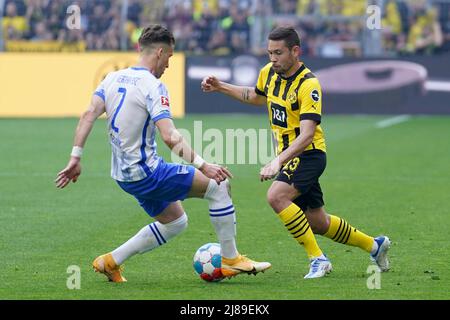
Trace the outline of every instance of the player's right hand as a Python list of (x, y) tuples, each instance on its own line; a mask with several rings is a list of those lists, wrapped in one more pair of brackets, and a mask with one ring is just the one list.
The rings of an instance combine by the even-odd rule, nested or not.
[(71, 158), (68, 164), (63, 170), (59, 172), (54, 182), (55, 182), (57, 188), (62, 188), (66, 187), (69, 183), (71, 181), (75, 183), (81, 173), (81, 168), (80, 159), (76, 157), (71, 157)]
[(208, 76), (204, 78), (201, 84), (201, 89), (205, 92), (212, 92), (218, 90), (220, 82), (215, 76)]
[(221, 165), (212, 164), (205, 162), (199, 169), (203, 174), (209, 178), (214, 180), (219, 184), (228, 178), (233, 178), (232, 174), (230, 172), (227, 168), (220, 166)]

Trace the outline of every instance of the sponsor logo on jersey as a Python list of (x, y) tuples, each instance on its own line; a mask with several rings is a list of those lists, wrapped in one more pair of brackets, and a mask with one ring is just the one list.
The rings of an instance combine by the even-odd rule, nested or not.
[(161, 96), (161, 105), (167, 108), (171, 108), (170, 107), (169, 99), (167, 97), (163, 96)]
[(177, 170), (177, 174), (188, 174), (189, 172), (189, 171), (186, 165), (180, 165)]
[(314, 89), (311, 93), (311, 98), (316, 102), (318, 102), (320, 100), (320, 96), (318, 90)]

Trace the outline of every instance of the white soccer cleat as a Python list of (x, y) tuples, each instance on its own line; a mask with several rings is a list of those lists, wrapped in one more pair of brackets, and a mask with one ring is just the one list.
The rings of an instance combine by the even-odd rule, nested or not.
[(324, 276), (332, 271), (332, 265), (329, 259), (324, 256), (322, 256), (311, 260), (310, 266), (310, 270), (308, 274), (304, 276), (304, 279), (308, 279), (324, 277)]
[(387, 253), (389, 249), (391, 244), (390, 239), (386, 236), (380, 236), (374, 239), (378, 245), (378, 247), (377, 251), (373, 254), (371, 254), (371, 260), (376, 263), (382, 273), (389, 270), (389, 261), (387, 255)]

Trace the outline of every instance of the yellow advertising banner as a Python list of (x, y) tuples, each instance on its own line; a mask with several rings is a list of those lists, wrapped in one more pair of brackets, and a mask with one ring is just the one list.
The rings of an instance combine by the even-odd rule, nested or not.
[[(110, 72), (135, 65), (138, 57), (137, 53), (0, 53), (0, 117), (59, 117), (80, 116), (82, 112), (86, 110), (95, 89), (102, 79)], [(177, 53), (170, 59), (170, 66), (165, 72), (161, 79), (167, 87), (170, 95), (171, 112), (174, 117), (183, 117), (185, 108), (184, 103), (185, 78), (184, 74), (185, 66), (185, 59), (183, 54)]]
[(82, 41), (70, 43), (59, 41), (23, 41), (9, 40), (5, 42), (5, 51), (10, 52), (85, 52), (86, 48), (86, 42)]

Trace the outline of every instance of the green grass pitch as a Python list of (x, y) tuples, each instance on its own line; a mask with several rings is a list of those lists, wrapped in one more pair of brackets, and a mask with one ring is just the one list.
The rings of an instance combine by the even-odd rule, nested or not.
[[(193, 272), (192, 259), (195, 250), (203, 244), (217, 241), (209, 220), (206, 200), (188, 199), (183, 204), (189, 217), (189, 229), (160, 249), (133, 258), (125, 263), (126, 284), (108, 283), (104, 277), (92, 271), (91, 262), (97, 255), (110, 251), (125, 241), (151, 220), (132, 197), (123, 192), (109, 176), (110, 158), (105, 119), (97, 122), (86, 147), (83, 162), (83, 173), (78, 182), (63, 190), (57, 190), (53, 183), (56, 173), (66, 165), (77, 119), (0, 119), (1, 154), (0, 159), (0, 268), (1, 272), (0, 299), (299, 299), (450, 299), (450, 234), (448, 230), (450, 222), (450, 117), (413, 117), (407, 121), (380, 130), (375, 124), (389, 116), (325, 116), (323, 122), (328, 148), (328, 166), (321, 179), (327, 211), (345, 218), (354, 226), (371, 235), (388, 234), (393, 242), (390, 253), (392, 270), (381, 275), (381, 289), (368, 289), (366, 283), (369, 276), (366, 271), (370, 264), (368, 254), (357, 248), (338, 244), (318, 236), (319, 244), (332, 261), (334, 270), (327, 278), (303, 281), (308, 265), (305, 252), (286, 231), (264, 199), (270, 183), (258, 182), (260, 165), (229, 165), (233, 173), (232, 191), (237, 213), (238, 247), (241, 252), (259, 260), (271, 261), (273, 268), (257, 277), (244, 275), (218, 283), (205, 283)], [(191, 129), (195, 120), (203, 120), (205, 128), (267, 128), (267, 116), (222, 115), (218, 116), (192, 116), (176, 121), (177, 127)], [(67, 268), (76, 264), (81, 270), (81, 287), (78, 291), (66, 288)], [(159, 152), (168, 160), (168, 149), (159, 142)]]

